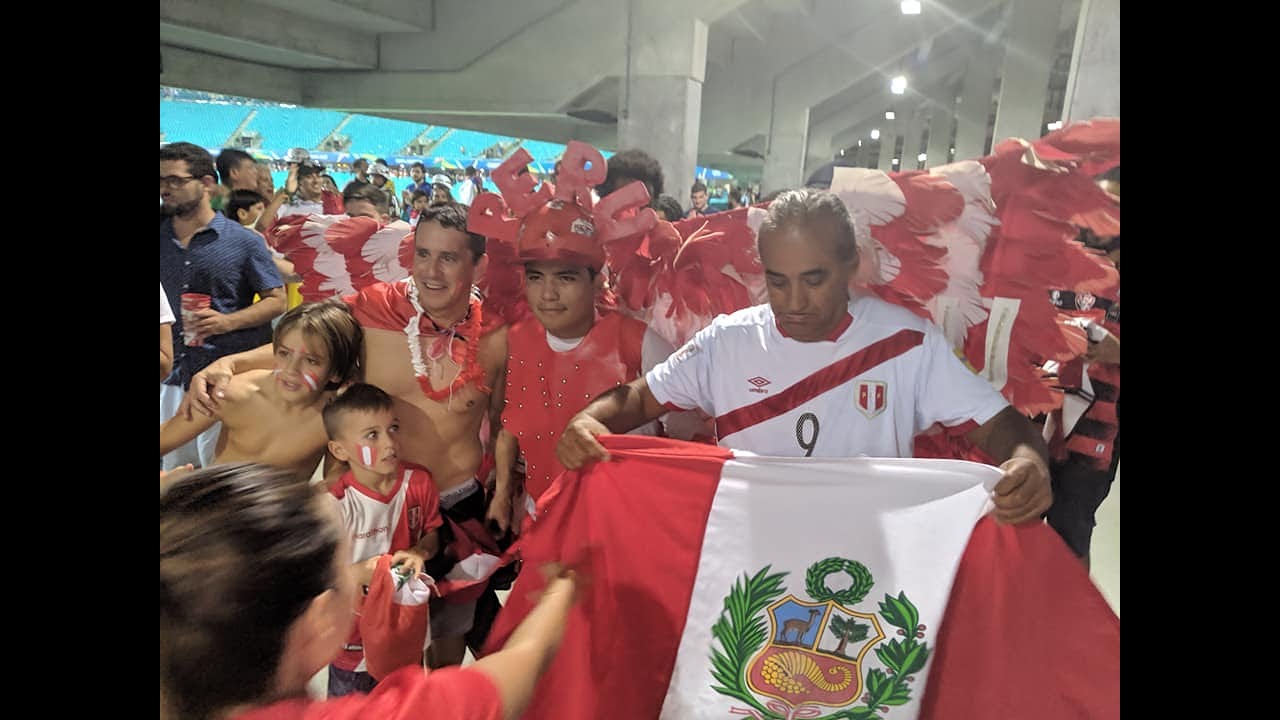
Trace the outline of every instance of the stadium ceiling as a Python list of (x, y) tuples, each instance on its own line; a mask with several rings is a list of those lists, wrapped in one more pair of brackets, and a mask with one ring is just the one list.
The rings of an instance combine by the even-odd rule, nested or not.
[[(890, 94), (888, 77), (898, 73), (931, 78), (927, 86), (910, 88), (907, 99), (945, 103), (980, 44), (1003, 42), (1009, 0), (925, 1), (922, 15), (903, 16), (897, 0), (386, 0), (160, 0), (161, 84), (556, 142), (578, 139), (616, 150), (616, 118), (626, 98), (629, 35), (633, 61), (661, 51), (653, 32), (677, 32), (695, 17), (707, 25), (698, 163), (739, 173), (758, 174), (762, 151), (780, 101), (806, 103), (811, 123), (824, 123), (833, 138), (860, 118), (904, 100)], [(1021, 0), (1060, 14), (1061, 31), (1069, 40), (1082, 0)]]

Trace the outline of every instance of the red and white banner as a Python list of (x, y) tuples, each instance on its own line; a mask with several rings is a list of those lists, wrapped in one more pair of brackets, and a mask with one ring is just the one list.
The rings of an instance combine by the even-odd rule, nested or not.
[[(585, 578), (559, 654), (541, 681), (525, 718), (722, 719), (740, 715), (763, 719), (882, 720), (994, 718), (1119, 718), (1119, 621), (1061, 540), (1045, 525), (1000, 526), (985, 516), (997, 468), (953, 460), (772, 458), (657, 438), (615, 436), (604, 438), (613, 460), (562, 475), (538, 503), (539, 520), (522, 542), (528, 568), (556, 559), (578, 567)], [(494, 628), (489, 647), (499, 647), (532, 606), (545, 581), (537, 571), (522, 574)]]

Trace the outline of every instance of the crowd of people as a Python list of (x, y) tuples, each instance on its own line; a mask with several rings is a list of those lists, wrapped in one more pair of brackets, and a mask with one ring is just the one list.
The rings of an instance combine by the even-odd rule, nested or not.
[[(485, 216), (478, 198), (496, 187), (473, 167), (458, 179), (417, 162), (402, 176), (383, 161), (356, 160), (344, 188), (304, 153), (289, 156), (285, 186), (273, 188), (270, 166), (231, 148), (214, 157), (194, 144), (177, 142), (161, 147), (161, 711), (175, 717), (303, 717), (307, 680), (327, 667), (331, 716), (517, 717), (557, 646), (578, 580), (568, 567), (520, 568), (507, 552), (521, 530), (537, 522), (537, 502), (563, 471), (608, 458), (601, 434), (635, 432), (713, 443), (767, 455), (911, 457), (913, 437), (937, 426), (962, 435), (1000, 466), (992, 515), (1005, 524), (1049, 520), (1086, 562), (1093, 516), (1114, 474), (1119, 438), (1103, 463), (1079, 460), (1061, 418), (1046, 432), (958, 359), (941, 329), (900, 306), (850, 290), (861, 263), (854, 218), (840, 197), (822, 188), (796, 188), (776, 195), (756, 233), (768, 302), (718, 317), (678, 349), (639, 319), (601, 305), (615, 278), (603, 245), (627, 231), (600, 222), (591, 205), (639, 185), (645, 198), (626, 212), (632, 219), (646, 206), (669, 222), (712, 215), (707, 185), (691, 183), (688, 208), (668, 192), (659, 163), (640, 149), (623, 150), (609, 159), (602, 178), (558, 163), (551, 175), (497, 188), (514, 223), (510, 245), (523, 269), (520, 291), (529, 313), (512, 323), (489, 311), (475, 285), (498, 264), (489, 251), (501, 217)], [(412, 241), (409, 278), (306, 304), (286, 289), (299, 279), (291, 259), (272, 245), (279, 228), (317, 216), (341, 215), (409, 225)], [(406, 575), (449, 579), (477, 546), (508, 563), (471, 591), (432, 597), (422, 662), (378, 678), (370, 673), (354, 616), (383, 556)], [(518, 571), (554, 575), (536, 608), (499, 652), (483, 653), (501, 591)], [(1083, 377), (1093, 377), (1090, 414), (1118, 404), (1118, 292), (1105, 324), (1093, 324)], [(823, 388), (793, 395), (783, 410), (726, 425), (726, 415), (761, 398), (741, 374)], [(900, 380), (884, 408), (870, 416), (848, 400), (859, 377), (875, 365)], [(823, 431), (808, 446), (796, 445), (794, 411), (821, 417)], [(730, 210), (760, 202), (752, 189), (732, 188), (727, 197)], [(1095, 241), (1119, 264), (1119, 236)], [(480, 660), (459, 669), (468, 647)], [(872, 366), (840, 359), (877, 357)]]

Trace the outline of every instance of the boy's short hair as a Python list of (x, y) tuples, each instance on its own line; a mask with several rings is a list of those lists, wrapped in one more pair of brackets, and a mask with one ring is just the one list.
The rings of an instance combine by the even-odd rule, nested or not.
[(384, 391), (376, 386), (365, 383), (355, 383), (330, 400), (325, 406), (322, 412), (323, 422), (329, 439), (336, 441), (341, 431), (341, 426), (344, 416), (351, 412), (375, 412), (393, 409), (393, 399)]
[(237, 189), (230, 192), (224, 205), (223, 212), (226, 217), (238, 222), (238, 211), (242, 209), (247, 210), (257, 203), (267, 204), (266, 200), (259, 192), (252, 190)]
[(426, 191), (422, 190), (415, 190), (412, 194), (411, 200), (415, 201), (420, 198), (426, 199), (430, 200), (430, 197)]
[(337, 297), (318, 302), (301, 304), (283, 314), (273, 333), (273, 348), (278, 349), (280, 341), (288, 332), (297, 329), (319, 340), (326, 348), (330, 364), (330, 374), (338, 377), (337, 381), (328, 383), (324, 390), (334, 390), (358, 376), (363, 336), (363, 331), (346, 304)]
[(387, 193), (371, 183), (359, 181), (351, 181), (343, 193), (344, 204), (353, 200), (363, 200), (373, 203), (378, 210), (384, 213), (389, 211), (390, 202)]

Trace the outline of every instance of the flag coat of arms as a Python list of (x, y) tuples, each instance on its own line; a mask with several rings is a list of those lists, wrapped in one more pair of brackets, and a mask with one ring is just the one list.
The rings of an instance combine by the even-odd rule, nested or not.
[[(1061, 540), (1045, 525), (1001, 526), (985, 516), (998, 468), (955, 460), (771, 458), (658, 438), (606, 436), (612, 460), (562, 475), (539, 502), (538, 520), (522, 543), (528, 568), (556, 559), (577, 566), (585, 579), (558, 654), (541, 681), (525, 718), (722, 719), (740, 715), (765, 720), (884, 720), (992, 718), (1119, 718), (1119, 621)], [(522, 573), (495, 625), (488, 647), (498, 648), (532, 607), (545, 580), (537, 572)]]

